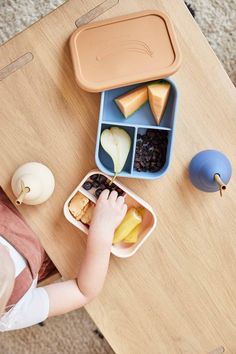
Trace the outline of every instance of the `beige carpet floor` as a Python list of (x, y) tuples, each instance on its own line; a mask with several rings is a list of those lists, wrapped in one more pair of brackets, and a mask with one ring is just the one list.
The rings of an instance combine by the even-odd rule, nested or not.
[(0, 333), (0, 354), (112, 354), (113, 352), (106, 340), (101, 338), (93, 331), (96, 331), (96, 327), (84, 309), (80, 309), (64, 316), (52, 318), (46, 321), (45, 326), (41, 327), (37, 325), (30, 328), (17, 331)]
[(235, 86), (236, 86), (236, 0), (186, 0), (187, 3), (190, 4), (195, 11), (195, 18), (204, 34), (208, 40), (211, 46), (217, 55)]
[[(4, 333), (0, 334), (0, 354), (112, 354), (113, 352), (106, 341), (97, 333), (95, 325), (84, 309), (80, 309), (69, 314), (48, 320), (45, 327), (36, 326), (15, 332)], [(236, 85), (236, 0), (189, 0), (188, 3), (194, 11), (196, 20), (224, 66), (234, 84)], [(0, 44), (4, 42), (64, 2), (63, 0), (0, 0)]]

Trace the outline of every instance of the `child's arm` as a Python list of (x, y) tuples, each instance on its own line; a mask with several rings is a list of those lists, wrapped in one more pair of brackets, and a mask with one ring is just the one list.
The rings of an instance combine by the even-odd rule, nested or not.
[(120, 223), (126, 214), (127, 208), (123, 197), (117, 197), (117, 192), (113, 191), (109, 196), (109, 190), (105, 190), (101, 194), (95, 207), (92, 221), (90, 226), (85, 254), (77, 279), (49, 285), (44, 288), (47, 292), (49, 297), (49, 316), (59, 315), (83, 306), (99, 294), (102, 288), (106, 275), (108, 267), (111, 247), (115, 229)]

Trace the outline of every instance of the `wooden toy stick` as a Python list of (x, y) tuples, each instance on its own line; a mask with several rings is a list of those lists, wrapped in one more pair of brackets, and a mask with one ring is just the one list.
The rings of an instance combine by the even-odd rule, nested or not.
[(220, 192), (221, 198), (223, 195), (223, 190), (226, 190), (226, 186), (221, 179), (220, 175), (217, 173), (214, 175), (214, 178), (216, 182), (218, 185)]
[(21, 181), (21, 192), (18, 197), (16, 201), (17, 206), (18, 205), (21, 205), (24, 199), (26, 194), (30, 191), (30, 188), (29, 187), (25, 187), (24, 183), (25, 182)]

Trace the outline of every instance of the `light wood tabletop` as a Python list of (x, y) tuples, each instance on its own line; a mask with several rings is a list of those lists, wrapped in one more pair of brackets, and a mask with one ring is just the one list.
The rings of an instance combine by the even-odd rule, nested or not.
[[(182, 0), (163, 1), (159, 0), (121, 0), (107, 11), (103, 3), (105, 13), (98, 17), (99, 20), (145, 9), (158, 9), (166, 11), (173, 21), (183, 56), (182, 68), (173, 77), (180, 91), (180, 100), (172, 166), (166, 176), (156, 181), (122, 179), (123, 183), (152, 205), (158, 217), (158, 226), (149, 239), (134, 256), (126, 260), (112, 257), (106, 283), (102, 294), (86, 308), (117, 354), (181, 354), (236, 353), (236, 184), (234, 173), (223, 198), (217, 193), (203, 193), (193, 187), (188, 178), (188, 165), (192, 157), (199, 151), (210, 148), (220, 150), (226, 154), (235, 169), (236, 137), (236, 90)], [(0, 114), (1, 129), (0, 152), (1, 170), (0, 183), (13, 200), (10, 184), (12, 174), (19, 165), (29, 161), (37, 161), (47, 164), (52, 170), (56, 179), (56, 189), (52, 198), (40, 206), (20, 206), (21, 212), (39, 236), (45, 248), (65, 279), (75, 276), (84, 251), (86, 236), (69, 224), (63, 216), (63, 205), (68, 196), (88, 171), (96, 166), (94, 158), (100, 95), (83, 91), (77, 85), (74, 78), (68, 44), (69, 37), (76, 28), (75, 21), (93, 8), (92, 18), (101, 0), (71, 0), (5, 44), (0, 49)]]

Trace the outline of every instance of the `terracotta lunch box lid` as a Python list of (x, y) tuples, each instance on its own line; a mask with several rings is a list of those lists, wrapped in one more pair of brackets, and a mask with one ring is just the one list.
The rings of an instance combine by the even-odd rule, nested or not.
[(151, 10), (119, 17), (82, 26), (73, 33), (70, 39), (70, 46), (75, 74), (78, 85), (86, 91), (97, 92), (137, 83), (149, 81), (166, 77), (171, 75), (179, 69), (181, 61), (181, 55), (172, 24), (167, 15), (159, 11)]

